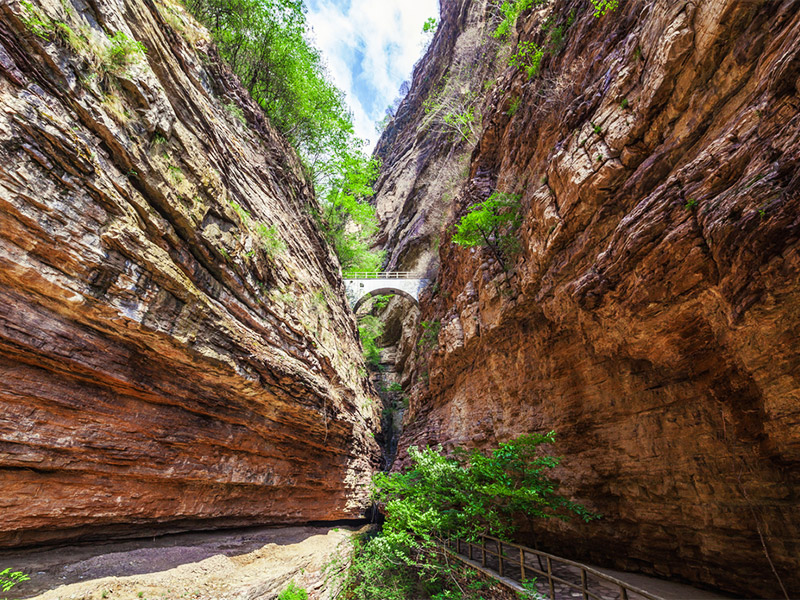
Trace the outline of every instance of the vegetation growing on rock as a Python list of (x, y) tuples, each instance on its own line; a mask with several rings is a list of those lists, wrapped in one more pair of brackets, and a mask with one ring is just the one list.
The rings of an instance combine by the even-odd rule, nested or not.
[(366, 201), (372, 194), (371, 185), (377, 175), (379, 163), (362, 152), (363, 141), (355, 136), (352, 118), (341, 91), (329, 81), (320, 53), (308, 40), (308, 26), (303, 3), (278, 0), (187, 0), (187, 8), (208, 27), (222, 54), (254, 99), (298, 152), (315, 186), (321, 206), (319, 223), (336, 253), (344, 270), (378, 270), (383, 258), (382, 253), (372, 250), (372, 238), (377, 226), (374, 210)]
[(519, 241), (517, 235), (517, 231), (522, 222), (522, 217), (520, 211), (520, 196), (496, 191), (486, 200), (473, 207), (457, 224), (457, 230), (451, 240), (458, 245), (470, 248), (475, 247), (483, 247), (488, 248), (494, 257), (506, 271), (508, 260), (519, 250)]
[(356, 544), (354, 560), (344, 575), (348, 597), (358, 600), (424, 598), (478, 598), (484, 585), (462, 567), (453, 566), (442, 551), (443, 541), (454, 536), (473, 541), (482, 533), (509, 540), (521, 516), (529, 520), (553, 518), (567, 519), (576, 515), (587, 521), (598, 517), (584, 507), (559, 495), (556, 484), (547, 473), (560, 462), (542, 450), (541, 446), (552, 443), (556, 436), (551, 433), (523, 435), (486, 452), (458, 448), (448, 457), (441, 448), (409, 449), (412, 467), (403, 473), (379, 473), (374, 478), (374, 496), (387, 516), (381, 533)]

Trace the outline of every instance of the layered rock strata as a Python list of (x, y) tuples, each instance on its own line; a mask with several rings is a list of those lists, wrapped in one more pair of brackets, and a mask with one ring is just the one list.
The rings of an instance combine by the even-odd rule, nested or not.
[[(800, 344), (800, 6), (799, 2), (681, 1), (621, 2), (618, 9), (598, 19), (584, 0), (556, 0), (522, 14), (507, 44), (516, 52), (520, 40), (545, 48), (537, 77), (509, 66), (475, 103), (484, 118), (474, 137), (468, 175), (451, 206), (453, 216), (440, 233), (438, 280), (422, 303), (423, 320), (441, 323), (437, 347), (416, 367), (417, 389), (406, 417), (401, 449), (413, 444), (488, 446), (526, 432), (556, 430), (559, 439), (552, 452), (565, 458), (558, 474), (566, 493), (604, 515), (598, 522), (544, 522), (522, 539), (568, 556), (710, 586), (755, 598), (800, 594), (800, 516)], [(520, 195), (525, 222), (519, 232), (521, 249), (507, 277), (486, 251), (461, 249), (449, 243), (454, 222), (495, 189)], [(420, 147), (430, 72), (446, 72), (448, 55), (430, 53), (417, 71), (404, 115), (383, 138), (394, 149)], [(440, 39), (458, 39), (464, 23), (448, 15), (469, 13), (475, 1), (444, 0)], [(404, 239), (402, 226), (387, 234), (393, 256), (427, 253), (430, 238)], [(427, 164), (424, 151), (394, 161), (386, 150), (384, 181), (399, 177), (411, 165)], [(411, 192), (393, 201), (412, 223), (428, 209)]]
[(239, 524), (315, 521), (359, 516), (367, 502), (366, 484), (381, 455), (371, 433), (378, 428), (379, 408), (366, 380), (354, 321), (345, 301), (339, 266), (308, 215), (315, 201), (299, 160), (220, 61), (206, 34), (178, 5), (140, 0), (0, 3), (0, 476), (2, 480), (0, 548), (78, 539)]

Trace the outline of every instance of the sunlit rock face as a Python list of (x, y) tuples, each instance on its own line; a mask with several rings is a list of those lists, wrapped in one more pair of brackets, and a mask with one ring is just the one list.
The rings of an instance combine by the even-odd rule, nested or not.
[[(563, 45), (545, 53), (538, 78), (503, 63), (490, 75), (475, 106), (482, 119), (474, 137), (451, 150), (468, 153), (469, 169), (444, 212), (450, 216), (439, 231), (438, 279), (422, 300), (422, 320), (441, 322), (437, 346), (415, 364), (415, 384), (396, 469), (405, 464), (403, 449), (416, 444), (489, 446), (525, 432), (556, 430), (559, 439), (552, 452), (565, 458), (558, 472), (566, 493), (604, 515), (592, 524), (544, 522), (520, 538), (563, 555), (689, 581), (752, 597), (782, 597), (780, 578), (790, 596), (800, 594), (800, 480), (800, 252), (800, 14), (796, 2), (675, 1), (621, 2), (617, 11), (596, 19), (588, 2), (559, 0), (523, 13), (507, 44), (496, 51), (514, 53), (519, 40), (550, 46), (553, 27), (563, 26)], [(443, 40), (458, 40), (481, 2), (444, 1), (441, 28), (416, 73), (411, 93), (383, 138), (384, 181), (408, 179), (409, 169), (437, 185), (436, 172), (422, 173), (429, 152), (447, 155), (446, 143), (424, 129), (431, 73), (446, 73), (452, 56), (437, 51)], [(524, 223), (519, 233), (521, 249), (507, 280), (487, 251), (460, 249), (449, 242), (456, 220), (495, 189), (521, 195)], [(416, 237), (386, 210), (390, 256), (430, 254), (433, 234)], [(392, 199), (407, 224), (420, 219), (429, 208), (419, 187)]]
[[(45, 1), (27, 8), (15, 3), (0, 5), (0, 427), (0, 477), (2, 481), (0, 547), (16, 547), (69, 539), (258, 523), (286, 523), (360, 516), (368, 502), (366, 484), (381, 455), (371, 433), (378, 428), (378, 409), (365, 376), (354, 320), (345, 302), (339, 267), (309, 215), (314, 200), (297, 158), (219, 60), (205, 33), (177, 6), (133, 0), (96, 3)], [(108, 62), (119, 31), (130, 39), (124, 65)]]

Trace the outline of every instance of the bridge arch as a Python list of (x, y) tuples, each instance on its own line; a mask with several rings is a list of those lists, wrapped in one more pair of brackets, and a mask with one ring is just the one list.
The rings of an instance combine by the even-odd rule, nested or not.
[(386, 295), (396, 295), (401, 296), (410, 300), (417, 306), (419, 307), (419, 301), (414, 295), (397, 287), (386, 287), (370, 290), (372, 291), (367, 292), (356, 301), (352, 309), (354, 313), (357, 313), (358, 309), (369, 299), (375, 296)]
[(410, 298), (418, 305), (420, 291), (427, 285), (428, 280), (407, 272), (360, 272), (345, 274), (345, 283), (347, 298), (354, 311), (368, 298), (379, 294), (395, 294)]

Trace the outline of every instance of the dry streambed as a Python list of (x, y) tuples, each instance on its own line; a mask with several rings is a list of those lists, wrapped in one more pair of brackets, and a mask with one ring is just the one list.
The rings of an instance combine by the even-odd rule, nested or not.
[(349, 547), (348, 541), (357, 529), (350, 527), (291, 527), (287, 528), (263, 528), (214, 532), (187, 533), (146, 540), (135, 540), (76, 546), (32, 553), (0, 556), (0, 564), (8, 564), (31, 574), (31, 580), (15, 589), (16, 597), (46, 600), (84, 600), (168, 599), (241, 600), (272, 599), (292, 581), (309, 590), (311, 598), (326, 598), (330, 596), (324, 571), (334, 554)]

